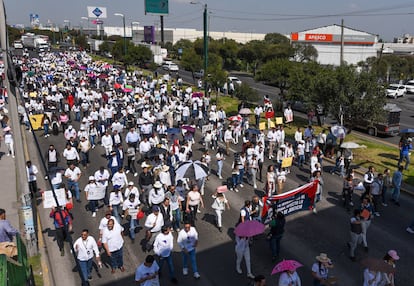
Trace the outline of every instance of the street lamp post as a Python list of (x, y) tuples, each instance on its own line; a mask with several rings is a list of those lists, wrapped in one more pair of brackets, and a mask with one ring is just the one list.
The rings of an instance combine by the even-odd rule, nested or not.
[(140, 22), (134, 21), (132, 22), (131, 23), (131, 40), (133, 40), (133, 27), (134, 25), (139, 26)]
[[(208, 14), (207, 5), (208, 4), (204, 3), (203, 20), (203, 38), (204, 66), (204, 75), (207, 75), (208, 61)], [(208, 81), (204, 80), (204, 87), (205, 95), (207, 95), (207, 82)], [(193, 1), (189, 3), (192, 4), (203, 4), (199, 2), (193, 2)]]
[(90, 30), (89, 22), (89, 18), (84, 16), (80, 18), (83, 20), (86, 20), (87, 21), (88, 33), (88, 37), (89, 35), (89, 28)]
[(125, 15), (121, 13), (116, 13), (113, 15), (117, 16), (122, 17), (123, 21), (123, 36), (124, 40), (123, 38), (124, 50), (124, 56), (125, 56), (127, 52), (126, 37), (126, 30), (125, 19)]

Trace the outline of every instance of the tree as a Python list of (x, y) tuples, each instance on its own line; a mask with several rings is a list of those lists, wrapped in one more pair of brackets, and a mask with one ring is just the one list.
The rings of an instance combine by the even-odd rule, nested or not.
[(297, 61), (301, 62), (305, 62), (316, 61), (318, 56), (318, 53), (316, 49), (313, 45), (309, 44), (305, 44), (299, 43), (294, 46), (295, 53), (295, 57)]
[(285, 36), (281, 34), (277, 33), (269, 33), (265, 35), (264, 41), (270, 44), (275, 44), (290, 45), (290, 40)]
[(111, 50), (109, 43), (106, 41), (103, 42), (103, 43), (99, 45), (99, 51), (103, 53), (108, 52), (112, 51)]
[(227, 69), (238, 69), (238, 60), (237, 55), (239, 50), (239, 46), (236, 41), (232, 40), (226, 40), (221, 46), (219, 49), (219, 53), (223, 60), (223, 67)]
[(76, 37), (75, 36), (75, 41), (76, 45), (77, 45), (83, 49), (86, 50), (88, 46), (87, 39), (86, 41), (86, 36), (84, 35), (80, 35)]
[(132, 42), (128, 42), (128, 46), (127, 53), (125, 57), (125, 61), (132, 65), (137, 65), (142, 66), (147, 62), (152, 62), (153, 56), (153, 54), (151, 50), (147, 47), (141, 45), (135, 46)]
[(290, 71), (293, 67), (295, 63), (292, 62), (287, 59), (274, 59), (262, 65), (258, 73), (255, 78), (257, 80), (264, 81), (272, 85), (279, 87), (282, 95), (284, 92), (288, 87)]
[(247, 43), (243, 46), (240, 49), (238, 53), (238, 57), (243, 60), (247, 62), (253, 69), (253, 74), (255, 77), (257, 69), (262, 61), (264, 53), (265, 53), (266, 47), (267, 44), (263, 41), (254, 40)]
[(243, 82), (240, 86), (238, 85), (236, 85), (234, 94), (239, 100), (253, 103), (257, 103), (259, 100), (259, 96), (257, 91), (251, 88), (248, 84)]

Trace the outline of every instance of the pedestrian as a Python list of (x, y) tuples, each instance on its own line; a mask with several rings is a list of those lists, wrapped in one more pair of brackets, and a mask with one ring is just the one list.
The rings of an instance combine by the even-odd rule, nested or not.
[(351, 240), (347, 244), (350, 249), (350, 258), (352, 261), (356, 261), (355, 253), (356, 247), (357, 249), (358, 244), (362, 243), (363, 239), (362, 232), (362, 222), (363, 218), (361, 216), (361, 210), (359, 209), (354, 209), (354, 213), (350, 220), (350, 234)]
[(153, 185), (153, 188), (149, 191), (148, 196), (148, 201), (150, 206), (159, 206), (164, 200), (165, 196), (165, 192), (163, 188), (163, 186), (160, 181), (156, 181)]
[(259, 166), (257, 156), (256, 154), (253, 154), (251, 160), (249, 160), (248, 165), (251, 176), (251, 185), (253, 185), (253, 189), (257, 189), (257, 173), (259, 169)]
[(104, 205), (109, 206), (109, 197), (107, 191), (108, 183), (110, 176), (108, 169), (107, 171), (104, 166), (101, 166), (94, 174), (94, 175), (97, 185), (105, 189)]
[(372, 183), (371, 188), (372, 201), (374, 209), (374, 215), (376, 216), (380, 216), (380, 209), (381, 195), (383, 188), (383, 174), (381, 173), (379, 173)]
[(122, 236), (123, 228), (120, 224), (116, 224), (113, 219), (109, 219), (107, 224), (107, 228), (103, 228), (102, 241), (103, 245), (107, 255), (110, 259), (111, 268), (111, 272), (113, 275), (118, 267), (122, 272), (126, 271), (123, 265), (123, 247), (124, 241)]
[(363, 218), (361, 222), (362, 230), (362, 238), (365, 251), (368, 252), (367, 235), (367, 231), (371, 223), (371, 221), (373, 214), (373, 207), (368, 198), (364, 197), (362, 200), (361, 209), (361, 217)]
[(230, 124), (227, 128), (227, 129), (224, 134), (224, 139), (226, 146), (226, 154), (229, 155), (230, 155), (230, 144), (234, 142), (233, 133), (231, 129), (231, 128)]
[(257, 195), (254, 195), (252, 198), (251, 202), (250, 213), (251, 219), (254, 220), (261, 222), (262, 222), (262, 215), (263, 203)]
[(100, 258), (100, 254), (97, 243), (93, 236), (90, 236), (88, 229), (83, 229), (80, 237), (75, 241), (74, 246), (73, 244), (77, 257), (79, 263), (80, 271), (82, 275), (82, 285), (90, 285), (86, 282), (92, 280), (92, 276), (91, 274), (93, 262), (94, 253), (99, 267), (102, 267), (101, 259)]
[(226, 208), (226, 206), (228, 210), (230, 210), (230, 206), (228, 201), (226, 198), (224, 193), (220, 192), (218, 187), (216, 192), (212, 195), (213, 200), (214, 199), (213, 203), (211, 207), (215, 211), (216, 215), (216, 224), (220, 232), (222, 232), (222, 215)]
[(192, 226), (195, 226), (195, 221), (197, 220), (196, 216), (198, 209), (199, 211), (199, 206), (204, 209), (204, 204), (203, 199), (196, 184), (195, 184), (191, 186), (190, 190), (187, 194), (186, 201), (186, 210), (187, 218), (191, 223)]
[(150, 171), (150, 165), (149, 165), (145, 162), (144, 161), (141, 165), (142, 171), (139, 175), (138, 182), (141, 194), (140, 201), (148, 206), (149, 206), (148, 198), (149, 192), (153, 187), (154, 180), (153, 176)]
[(154, 252), (159, 258), (159, 272), (161, 273), (164, 262), (166, 261), (168, 266), (169, 272), (170, 281), (175, 284), (179, 283), (175, 276), (173, 262), (172, 258), (173, 242), (174, 239), (168, 226), (164, 225), (161, 229), (161, 231), (156, 237), (154, 243)]
[(316, 203), (322, 199), (323, 188), (324, 182), (323, 178), (321, 175), (321, 171), (319, 170), (315, 170), (317, 171), (313, 172), (313, 177), (312, 175), (311, 181), (317, 181), (317, 190), (315, 196), (313, 209), (313, 213), (316, 214), (317, 212), (316, 207)]
[(109, 200), (109, 208), (112, 213), (112, 214), (116, 219), (119, 224), (121, 224), (122, 220), (121, 214), (123, 201), (123, 196), (118, 185), (114, 185), (113, 188), (112, 192), (110, 193)]
[(50, 143), (49, 148), (46, 152), (44, 156), (48, 166), (48, 172), (52, 171), (51, 170), (51, 168), (55, 167), (55, 169), (58, 165), (59, 160), (60, 162), (60, 153), (56, 150), (54, 145)]
[(154, 241), (156, 237), (160, 232), (163, 225), (164, 225), (164, 221), (163, 216), (160, 212), (160, 210), (159, 206), (152, 206), (152, 213), (148, 215), (145, 221), (146, 233), (145, 240), (146, 244), (144, 245), (143, 246), (143, 251), (150, 251), (153, 246)]
[(67, 166), (69, 166), (72, 164), (77, 165), (80, 159), (80, 157), (75, 147), (73, 147), (69, 142), (68, 144), (67, 142), (66, 147), (62, 154), (64, 158), (65, 158), (67, 162)]
[(85, 199), (89, 202), (88, 207), (89, 211), (93, 212), (92, 213), (92, 217), (96, 217), (96, 213), (98, 209), (98, 200), (89, 197), (90, 191), (91, 193), (95, 192), (98, 186), (97, 184), (94, 176), (89, 176), (88, 180), (89, 180), (88, 184), (84, 187), (85, 197)]
[(363, 278), (364, 276), (363, 286), (378, 286), (381, 279), (381, 272), (374, 270), (373, 270), (368, 267), (369, 268), (364, 269)]
[(87, 137), (83, 136), (82, 138), (81, 136), (81, 141), (80, 141), (78, 146), (80, 154), (81, 160), (83, 166), (85, 170), (87, 166), (89, 166), (90, 161), (89, 160), (89, 152), (91, 148), (91, 145)]
[(6, 218), (6, 213), (5, 209), (1, 208), (0, 209), (0, 243), (3, 242), (12, 242), (13, 240), (13, 236), (16, 236), (19, 232), (18, 230), (14, 228), (11, 224)]
[(410, 163), (410, 152), (413, 148), (412, 143), (412, 138), (408, 138), (407, 140), (403, 140), (400, 144), (399, 148), (400, 150), (400, 157), (398, 162), (398, 166), (399, 168), (401, 164), (405, 159), (405, 165), (404, 169), (407, 170)]
[(393, 192), (392, 193), (392, 201), (398, 206), (400, 206), (399, 199), (401, 186), (403, 178), (403, 173), (402, 175), (403, 167), (401, 166), (399, 166), (397, 171), (394, 172), (392, 179)]
[(128, 173), (130, 172), (134, 174), (134, 177), (138, 176), (138, 173), (136, 169), (135, 162), (135, 157), (136, 151), (134, 147), (133, 146), (129, 146), (127, 150), (127, 169), (126, 173)]
[(266, 280), (265, 276), (260, 274), (261, 275), (256, 275), (253, 280), (249, 285), (250, 286), (266, 286)]
[(270, 228), (269, 233), (267, 237), (269, 239), (269, 243), (271, 251), (272, 258), (272, 262), (276, 261), (277, 257), (279, 257), (280, 251), (280, 243), (284, 233), (284, 229), (286, 221), (285, 218), (284, 214), (282, 212), (278, 212), (272, 215), (272, 219), (269, 224)]
[(65, 252), (64, 251), (64, 242), (68, 236), (68, 232), (72, 231), (72, 219), (66, 208), (62, 207), (58, 208), (53, 207), (49, 215), (53, 220), (53, 223), (55, 227), (55, 235), (58, 246), (61, 253), (61, 256), (64, 256)]
[(320, 255), (316, 256), (316, 260), (317, 260), (312, 266), (313, 286), (320, 286), (325, 285), (328, 280), (329, 276), (329, 269), (333, 268), (334, 266), (331, 261), (331, 260), (327, 255), (326, 253), (320, 253)]
[(12, 135), (10, 127), (6, 126), (3, 130), (5, 132), (3, 136), (4, 138), (4, 143), (6, 144), (7, 150), (7, 156), (13, 155), (12, 156), (12, 158), (15, 158), (14, 142), (13, 135)]
[(139, 266), (137, 268), (135, 272), (135, 281), (141, 286), (158, 286), (160, 285), (159, 278), (159, 269), (160, 269), (156, 261), (155, 260), (154, 256), (150, 255), (148, 255), (145, 259), (145, 261)]
[(373, 183), (375, 176), (374, 174), (375, 170), (373, 166), (369, 166), (368, 169), (368, 170), (364, 175), (363, 181), (363, 185), (365, 189), (365, 192), (363, 196), (364, 196), (370, 192), (371, 184)]
[(343, 206), (348, 210), (346, 211), (350, 211), (352, 206), (354, 206), (353, 201), (353, 193), (354, 187), (353, 182), (353, 178), (351, 175), (347, 175), (347, 176), (343, 181), (342, 197), (343, 201)]
[(278, 286), (301, 286), (301, 280), (299, 276), (296, 271), (297, 270), (287, 270), (283, 272), (282, 272), (279, 278), (279, 281)]
[[(396, 250), (390, 250), (384, 255), (383, 259), (385, 263), (390, 265), (391, 266), (395, 269), (396, 267), (396, 263), (400, 258)], [(381, 273), (381, 279), (379, 283), (378, 282), (378, 286), (389, 286), (387, 285), (394, 286), (395, 284), (395, 272), (393, 273)]]
[(406, 228), (406, 231), (409, 233), (414, 234), (414, 219), (411, 224)]
[(129, 235), (131, 239), (131, 242), (134, 243), (135, 241), (135, 232), (136, 228), (140, 228), (139, 223), (139, 219), (137, 218), (137, 214), (139, 210), (140, 202), (138, 197), (134, 193), (130, 193), (128, 197), (128, 199), (124, 200), (122, 207), (123, 213), (127, 220), (129, 219), (130, 226), (129, 227)]
[(200, 275), (198, 271), (196, 256), (196, 250), (198, 243), (198, 233), (195, 227), (191, 226), (190, 222), (184, 222), (184, 228), (178, 233), (177, 242), (181, 249), (183, 262), (183, 274), (184, 276), (188, 275), (188, 257), (190, 260), (191, 266), (194, 274), (194, 278), (199, 279)]
[(138, 188), (134, 186), (134, 182), (132, 181), (131, 180), (128, 184), (127, 188), (125, 189), (124, 196), (125, 199), (128, 199), (130, 194), (134, 194), (135, 196), (135, 197), (139, 199), (139, 192)]
[(167, 197), (165, 197), (162, 203), (159, 205), (160, 211), (163, 216), (164, 221), (164, 225), (167, 226), (171, 227), (172, 225), (172, 212), (170, 204), (170, 199)]
[(33, 165), (31, 161), (27, 161), (26, 164), (26, 173), (30, 191), (33, 196), (37, 193), (38, 189), (37, 184), (37, 180), (36, 176), (38, 172), (37, 166)]
[(247, 237), (242, 237), (236, 236), (236, 243), (235, 247), (236, 259), (236, 270), (238, 274), (242, 274), (243, 272), (241, 268), (241, 263), (243, 259), (243, 257), (246, 265), (247, 274), (247, 278), (254, 279), (255, 276), (252, 274), (251, 270), (250, 251), (249, 242), (249, 238)]
[(172, 229), (178, 232), (180, 231), (181, 213), (182, 205), (182, 201), (183, 203), (184, 199), (180, 194), (180, 193), (176, 191), (176, 186), (172, 185), (167, 187), (167, 191), (165, 195), (166, 198), (169, 198), (170, 202), (170, 206), (172, 215)]
[(80, 179), (82, 173), (80, 169), (72, 162), (69, 166), (65, 171), (64, 175), (67, 179), (67, 183), (68, 189), (69, 190), (73, 192), (74, 190), (74, 195), (76, 199), (79, 204), (81, 202), (80, 197), (79, 178)]
[(386, 207), (387, 205), (388, 207), (387, 201), (387, 197), (390, 189), (391, 191), (392, 187), (392, 178), (390, 169), (386, 168), (384, 171), (383, 176), (383, 187), (381, 195), (382, 199), (382, 206)]
[(126, 175), (122, 166), (120, 166), (117, 171), (118, 172), (113, 173), (112, 180), (111, 178), (112, 184), (113, 186), (117, 185), (121, 189), (123, 189), (128, 184), (128, 180)]
[(218, 151), (216, 155), (217, 165), (217, 175), (221, 181), (223, 179), (222, 175), (222, 171), (225, 158), (223, 150), (220, 148)]

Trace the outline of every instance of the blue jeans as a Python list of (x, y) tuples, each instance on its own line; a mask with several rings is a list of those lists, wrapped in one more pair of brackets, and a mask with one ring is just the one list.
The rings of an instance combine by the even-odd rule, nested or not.
[(279, 255), (280, 251), (280, 242), (282, 238), (282, 235), (277, 235), (279, 236), (272, 236), (269, 242), (271, 250), (272, 256), (273, 257), (277, 257)]
[(122, 221), (122, 219), (120, 214), (122, 210), (122, 208), (121, 204), (117, 205), (112, 205), (112, 215), (116, 218), (119, 223), (120, 225)]
[(181, 214), (179, 207), (178, 209), (172, 211), (173, 221), (172, 227), (176, 230), (180, 228)]
[(123, 266), (123, 248), (122, 246), (119, 250), (112, 252), (111, 253), (110, 262), (112, 270), (113, 269), (119, 268)]
[(302, 167), (305, 161), (305, 155), (299, 155), (298, 158), (298, 166), (301, 167)]
[(232, 187), (235, 188), (236, 188), (238, 183), (238, 179), (239, 175), (237, 174), (232, 174)]
[(43, 125), (44, 129), (44, 135), (48, 135), (49, 133), (49, 124), (45, 124)]
[(95, 141), (96, 135), (90, 135), (90, 143), (93, 147), (95, 145)]
[(80, 152), (82, 166), (83, 165), (85, 168), (89, 162), (89, 151), (87, 152)]
[(408, 168), (408, 166), (410, 162), (410, 157), (409, 153), (405, 153), (407, 154), (400, 154), (400, 158), (398, 162), (398, 168), (400, 165), (404, 160), (405, 159), (406, 163), (405, 161), (405, 165), (404, 169), (407, 170)]
[(188, 251), (187, 253), (183, 251), (182, 252), (183, 264), (183, 268), (187, 268), (188, 270), (188, 257), (190, 258), (191, 266), (194, 273), (198, 272), (196, 260), (196, 252), (194, 248), (192, 251)]
[(242, 184), (243, 183), (243, 179), (245, 170), (244, 168), (240, 169), (239, 169), (238, 184)]
[(399, 201), (400, 191), (400, 185), (399, 187), (395, 187), (393, 188), (392, 199), (393, 199), (397, 202)]
[(91, 276), (92, 264), (93, 260), (92, 258), (86, 261), (83, 261), (79, 260), (80, 271), (82, 275), (84, 281), (86, 281), (89, 279), (87, 278)]
[(75, 121), (78, 121), (79, 123), (80, 119), (80, 112), (75, 112)]
[(139, 220), (131, 218), (130, 222), (130, 226), (129, 233), (131, 239), (134, 240), (135, 238), (135, 228), (139, 226)]
[(223, 177), (222, 176), (223, 160), (221, 160), (217, 162), (218, 168), (217, 174), (219, 177)]
[(174, 271), (174, 269), (172, 257), (172, 253), (167, 257), (159, 257), (159, 270), (161, 273), (163, 265), (166, 260), (168, 266), (170, 279), (175, 278)]
[(72, 181), (73, 180), (68, 180), (68, 189), (71, 190), (72, 190), (72, 187), (75, 193), (74, 195), (75, 195), (76, 200), (80, 200), (80, 191), (78, 182)]

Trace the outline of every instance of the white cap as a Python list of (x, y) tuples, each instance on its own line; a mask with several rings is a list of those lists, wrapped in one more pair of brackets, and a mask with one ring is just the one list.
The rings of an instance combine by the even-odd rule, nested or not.
[(95, 179), (95, 177), (93, 176), (89, 176), (89, 180), (88, 178), (89, 181), (94, 181)]
[(128, 186), (133, 186), (134, 184), (134, 182), (130, 181), (128, 184)]

